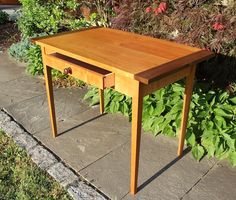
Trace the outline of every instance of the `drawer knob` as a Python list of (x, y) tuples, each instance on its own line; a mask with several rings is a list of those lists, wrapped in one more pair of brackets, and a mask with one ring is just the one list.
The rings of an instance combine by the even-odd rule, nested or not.
[(64, 69), (64, 74), (69, 75), (67, 74), (72, 74), (72, 69), (69, 67)]

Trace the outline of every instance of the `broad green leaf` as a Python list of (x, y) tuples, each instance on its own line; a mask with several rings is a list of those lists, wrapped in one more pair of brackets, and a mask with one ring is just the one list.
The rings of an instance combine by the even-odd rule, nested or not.
[(191, 131), (193, 130), (187, 129), (186, 137), (187, 143), (191, 145), (191, 146), (195, 146), (196, 142), (196, 138), (193, 132)]
[(220, 94), (219, 98), (220, 102), (224, 102), (229, 96), (230, 95), (226, 92), (224, 92)]
[(207, 114), (207, 112), (205, 111), (200, 111), (198, 115), (196, 116), (200, 118), (205, 118)]
[(236, 96), (234, 97), (229, 99), (232, 103), (236, 104)]
[(220, 104), (222, 105), (218, 105), (218, 107), (226, 111), (231, 112), (233, 111), (233, 107), (235, 107), (229, 104)]
[(214, 96), (211, 102), (210, 105), (211, 108), (215, 103), (215, 97)]
[(161, 100), (157, 102), (156, 107), (153, 113), (153, 115), (157, 116), (161, 116), (159, 115), (165, 110), (165, 106), (163, 100)]
[(221, 134), (223, 135), (224, 139), (225, 139), (227, 144), (230, 148), (230, 149), (235, 150), (236, 150), (236, 145), (235, 147), (236, 143), (236, 140), (230, 137), (231, 136), (226, 133)]
[[(212, 144), (210, 145), (206, 148), (207, 152), (208, 159), (209, 158), (214, 157), (215, 150), (215, 146)], [(205, 147), (205, 146), (204, 145), (204, 147)]]
[(220, 116), (215, 116), (215, 117), (214, 121), (217, 126), (221, 128), (225, 128), (226, 126), (226, 122), (224, 118)]
[(155, 92), (154, 93), (155, 96), (157, 100), (161, 100), (164, 94), (165, 94), (165, 90), (166, 89), (162, 88), (160, 89)]
[(204, 148), (198, 144), (199, 145), (197, 145), (193, 147), (192, 148), (192, 154), (194, 158), (198, 161), (200, 161), (200, 160), (203, 156), (205, 152)]
[(184, 90), (184, 87), (181, 85), (177, 83), (173, 83), (175, 84), (172, 84), (173, 91), (179, 93), (177, 92), (181, 92), (181, 94)]
[(154, 111), (154, 107), (152, 106), (150, 106), (149, 109), (149, 114), (152, 115)]
[(91, 100), (90, 105), (91, 106), (98, 104), (100, 100), (98, 95), (94, 96), (93, 96)]
[(110, 109), (111, 113), (115, 113), (118, 112), (119, 108), (119, 102), (112, 101), (110, 105)]
[(228, 117), (232, 117), (232, 114), (230, 114), (226, 113), (223, 109), (217, 108), (216, 109), (215, 107), (214, 112), (216, 116)]
[(173, 136), (171, 137), (175, 136), (175, 133), (170, 125), (166, 125), (163, 131), (164, 134), (169, 136)]
[(236, 151), (233, 151), (229, 153), (229, 157), (228, 158), (231, 164), (231, 165), (235, 167), (236, 165)]
[(226, 149), (224, 142), (221, 141), (223, 140), (221, 140), (216, 147), (215, 154), (215, 155), (219, 160), (221, 156), (225, 153)]
[(151, 127), (154, 122), (154, 118), (150, 117), (151, 118), (147, 118), (147, 120), (143, 121), (143, 129), (146, 131), (150, 131), (151, 129)]

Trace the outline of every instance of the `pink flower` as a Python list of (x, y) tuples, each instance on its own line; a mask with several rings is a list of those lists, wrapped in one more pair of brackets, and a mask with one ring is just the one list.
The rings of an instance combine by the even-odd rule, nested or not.
[(145, 11), (147, 12), (145, 13), (150, 13), (152, 10), (153, 9), (149, 6), (150, 7), (147, 7)]
[(155, 16), (156, 15), (157, 15), (166, 11), (167, 10), (167, 6), (166, 2), (161, 2), (158, 7), (154, 9)]
[(161, 11), (161, 12), (165, 12), (167, 8), (167, 6), (166, 2), (161, 2), (159, 6), (159, 7)]
[(161, 9), (158, 7), (154, 9), (154, 10), (155, 15), (159, 15), (157, 14), (162, 13)]
[(224, 29), (224, 25), (222, 24), (223, 23), (217, 22), (212, 25), (214, 26), (212, 26), (214, 30), (223, 30)]

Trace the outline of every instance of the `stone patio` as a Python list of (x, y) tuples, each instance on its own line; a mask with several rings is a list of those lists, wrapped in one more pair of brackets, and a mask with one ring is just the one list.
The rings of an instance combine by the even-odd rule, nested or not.
[(134, 198), (129, 194), (130, 150), (130, 124), (127, 118), (117, 114), (112, 115), (108, 114), (100, 115), (98, 107), (90, 108), (87, 103), (83, 99), (86, 89), (75, 88), (71, 89), (55, 88), (54, 90), (58, 128), (60, 135), (54, 140), (51, 134), (47, 102), (43, 80), (25, 74), (25, 68), (10, 60), (6, 54), (0, 54), (0, 108), (4, 108), (12, 117), (45, 146), (52, 151), (76, 172), (81, 176), (87, 180), (99, 190), (112, 199), (117, 199), (130, 200), (134, 199), (141, 200), (176, 200), (174, 199), (192, 200), (196, 199), (201, 200), (236, 200), (236, 168), (232, 168), (224, 161), (209, 160), (205, 158), (199, 163), (194, 160), (188, 148), (181, 159), (177, 159), (177, 147), (178, 143), (177, 139), (163, 136), (154, 137), (150, 134), (142, 133), (139, 175), (139, 191)]

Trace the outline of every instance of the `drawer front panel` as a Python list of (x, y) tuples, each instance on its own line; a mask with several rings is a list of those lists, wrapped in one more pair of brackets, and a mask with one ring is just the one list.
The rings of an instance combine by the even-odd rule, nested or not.
[(60, 71), (64, 74), (65, 70), (70, 73), (68, 74), (83, 81), (87, 83), (87, 84), (94, 85), (101, 89), (114, 86), (114, 74), (108, 71), (98, 68), (94, 66), (94, 67), (85, 63), (72, 61), (68, 59), (66, 60), (60, 58), (53, 55), (45, 55), (44, 59), (46, 59), (44, 61), (47, 66), (51, 67)]

